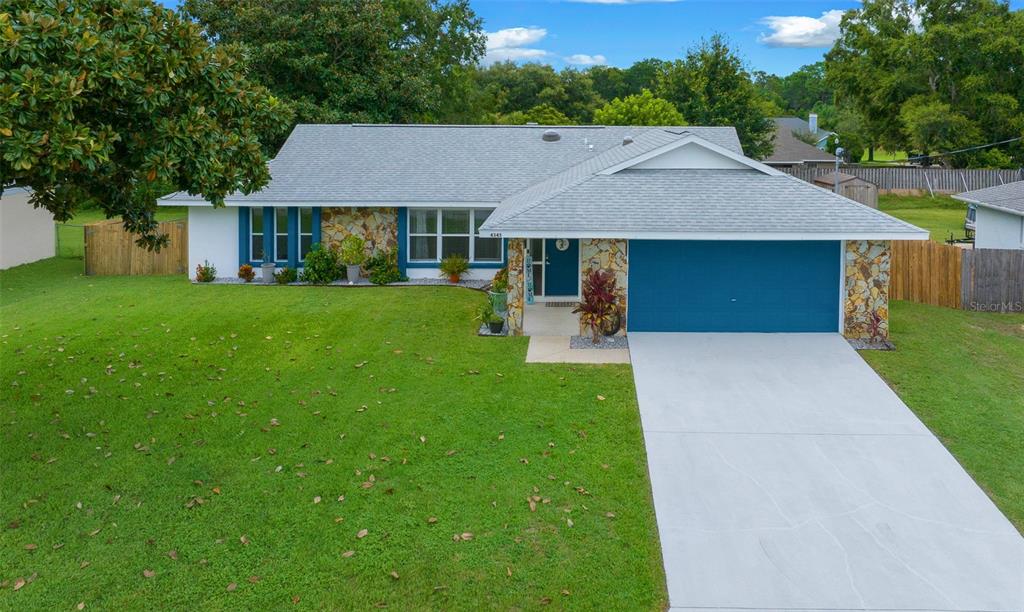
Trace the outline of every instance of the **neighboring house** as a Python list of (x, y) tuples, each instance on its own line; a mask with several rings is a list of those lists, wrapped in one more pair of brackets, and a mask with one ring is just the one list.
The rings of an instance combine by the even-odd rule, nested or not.
[(810, 113), (807, 122), (800, 118), (791, 116), (774, 118), (776, 125), (787, 129), (792, 133), (797, 133), (803, 135), (809, 135), (814, 142), (814, 146), (822, 151), (826, 151), (828, 146), (828, 139), (837, 133), (820, 128), (818, 124), (818, 117), (816, 113)]
[(56, 234), (54, 220), (50, 212), (42, 208), (35, 208), (29, 201), (31, 191), (18, 187), (7, 187), (0, 195), (0, 270), (55, 256)]
[[(878, 189), (876, 184), (853, 175), (834, 171), (818, 177), (813, 180), (814, 184), (871, 207), (878, 209)], [(836, 184), (838, 181), (838, 189)]]
[(824, 150), (801, 140), (794, 135), (794, 131), (799, 131), (790, 124), (794, 123), (803, 124), (803, 131), (807, 132), (807, 124), (798, 118), (792, 117), (774, 118), (775, 125), (774, 146), (772, 153), (762, 162), (771, 166), (782, 168), (798, 166), (820, 166), (831, 167), (835, 165), (836, 157)]
[[(965, 192), (952, 197), (969, 204), (966, 227), (975, 231), (975, 248), (984, 249), (1024, 249), (1024, 180), (998, 186)], [(973, 220), (973, 228), (969, 227)]]
[(223, 271), (268, 257), (282, 265), (296, 265), (313, 242), (336, 244), (350, 232), (365, 237), (373, 249), (397, 248), (399, 265), (410, 277), (439, 277), (439, 259), (454, 252), (470, 257), (472, 278), (489, 278), (502, 266), (509, 270), (509, 326), (512, 333), (522, 333), (527, 289), (540, 301), (571, 302), (580, 298), (582, 276), (595, 266), (614, 271), (629, 331), (756, 331), (843, 332), (852, 337), (884, 337), (887, 332), (890, 243), (893, 239), (928, 239), (928, 232), (814, 186), (744, 156), (733, 127), (703, 127), (299, 125), (271, 164), (272, 182), (258, 194), (228, 196), (226, 208), (213, 208), (201, 199), (179, 193), (162, 199), (162, 205), (189, 205), (190, 268), (207, 258)]

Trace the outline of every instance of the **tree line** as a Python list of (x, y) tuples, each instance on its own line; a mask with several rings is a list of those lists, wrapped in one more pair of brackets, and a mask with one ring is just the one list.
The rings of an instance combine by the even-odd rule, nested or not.
[[(82, 202), (97, 201), (109, 216), (120, 216), (145, 246), (160, 246), (151, 212), (156, 195), (173, 189), (200, 194), (216, 204), (233, 191), (253, 192), (269, 180), (265, 165), (296, 123), (358, 122), (504, 124), (734, 125), (746, 153), (758, 159), (772, 152), (773, 116), (818, 114), (822, 126), (838, 132), (840, 144), (858, 160), (862, 150), (912, 150), (929, 156), (1024, 135), (1024, 13), (999, 0), (867, 0), (844, 15), (840, 37), (822, 61), (783, 77), (750, 70), (722, 36), (716, 34), (683, 51), (681, 59), (643, 59), (628, 67), (555, 68), (537, 63), (480, 65), (487, 49), (483, 23), (465, 0), (186, 0), (177, 13), (148, 0), (5, 0), (0, 10), (0, 186), (14, 182), (34, 188), (33, 201), (65, 221)], [(936, 158), (947, 164), (1002, 166), (1024, 164), (1024, 147), (1018, 142)]]

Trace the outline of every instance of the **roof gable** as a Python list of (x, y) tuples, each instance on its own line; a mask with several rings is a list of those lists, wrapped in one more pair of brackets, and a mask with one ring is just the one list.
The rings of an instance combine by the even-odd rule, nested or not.
[(708, 141), (692, 133), (681, 133), (680, 138), (656, 148), (641, 153), (629, 159), (601, 170), (599, 174), (612, 174), (629, 168), (640, 169), (752, 169), (771, 175), (781, 174), (779, 171), (761, 163)]
[(1024, 216), (1024, 180), (961, 193), (953, 196), (954, 199), (1015, 214)]

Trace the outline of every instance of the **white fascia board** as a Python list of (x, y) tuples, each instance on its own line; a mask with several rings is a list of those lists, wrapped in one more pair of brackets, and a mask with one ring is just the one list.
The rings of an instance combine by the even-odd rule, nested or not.
[(716, 153), (771, 176), (783, 175), (784, 173), (767, 165), (725, 148), (694, 135), (689, 135), (619, 163), (597, 172), (598, 175), (608, 175), (613, 174), (691, 143)]
[(1005, 207), (994, 204), (978, 201), (979, 202), (970, 201), (970, 202), (982, 207), (1002, 212), (1020, 216), (1024, 216), (1024, 211), (1012, 208)]
[[(362, 201), (343, 201), (298, 199), (296, 200), (278, 200), (270, 201), (248, 200), (226, 200), (224, 205), (228, 207), (287, 207), (291, 206), (310, 207), (337, 207), (360, 208), (397, 207), (422, 208), (496, 208), (501, 202), (493, 201), (467, 202), (424, 202), (420, 201), (406, 202), (392, 200), (376, 202)], [(159, 206), (189, 206), (208, 207), (212, 204), (205, 200), (177, 200), (169, 198), (161, 198), (156, 201)]]
[(816, 232), (810, 233), (788, 232), (656, 232), (610, 231), (509, 230), (497, 232), (490, 231), (482, 226), (479, 234), (491, 237), (516, 238), (612, 239), (655, 240), (698, 240), (721, 241), (779, 241), (866, 240), (929, 240), (929, 233), (925, 231), (919, 232)]

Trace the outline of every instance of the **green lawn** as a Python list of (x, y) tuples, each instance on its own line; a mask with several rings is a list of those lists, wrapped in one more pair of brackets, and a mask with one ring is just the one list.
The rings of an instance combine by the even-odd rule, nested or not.
[(869, 162), (868, 150), (865, 149), (860, 163), (871, 164), (883, 164), (902, 163), (908, 161), (908, 155), (906, 151), (891, 152), (880, 149), (874, 150), (874, 159)]
[(536, 609), (546, 604), (583, 609), (663, 609), (666, 595), (635, 396), (629, 366), (525, 365), (526, 339), (477, 338), (471, 316), (484, 297), (475, 291), (446, 287), (364, 289), (190, 285), (183, 277), (82, 277), (75, 260), (53, 259), (0, 273), (0, 520), (0, 608), (11, 609), (138, 609), (263, 609), (299, 606), (310, 609), (364, 609), (386, 605), (402, 609)]
[(906, 302), (895, 302), (892, 307), (892, 338), (897, 347), (896, 351), (862, 351), (862, 355), (889, 383), (917, 415), (939, 438), (1017, 527), (1024, 532), (1024, 315), (967, 312)]
[[(57, 224), (57, 255), (61, 257), (80, 258), (84, 257), (84, 224), (105, 220), (105, 216), (101, 210), (97, 209), (80, 210), (68, 223)], [(187, 218), (187, 207), (158, 207), (155, 218), (159, 221), (166, 221)]]
[(947, 195), (938, 195), (934, 197), (919, 196), (879, 195), (879, 209), (893, 216), (928, 230), (933, 241), (944, 242), (952, 236), (956, 238), (965, 238), (965, 232), (963, 227), (967, 205)]

